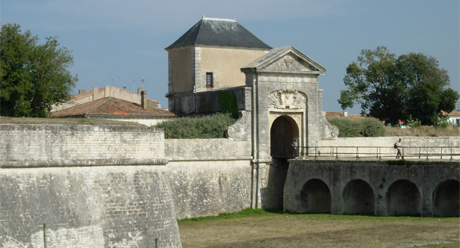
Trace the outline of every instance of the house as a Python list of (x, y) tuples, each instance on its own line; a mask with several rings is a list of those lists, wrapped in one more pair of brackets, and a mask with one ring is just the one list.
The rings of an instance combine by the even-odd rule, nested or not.
[(454, 112), (446, 113), (448, 112), (443, 112), (443, 115), (447, 117), (448, 122), (455, 126), (460, 126), (460, 111), (452, 111)]
[[(78, 94), (73, 96), (69, 101), (64, 103), (52, 106), (51, 113), (67, 108), (79, 105), (85, 103), (97, 100), (101, 98), (108, 97), (112, 97), (128, 101), (140, 105), (142, 100), (142, 96), (141, 94), (143, 90), (142, 88), (139, 88), (136, 93), (127, 90), (112, 86), (105, 86), (104, 88), (100, 88), (96, 87), (89, 91), (83, 90), (79, 90)], [(149, 107), (154, 108), (161, 108), (160, 102), (150, 99), (146, 98), (146, 102)]]
[[(241, 25), (236, 20), (232, 19), (211, 18), (203, 17), (176, 41), (166, 48), (168, 55), (168, 68), (169, 72), (168, 95), (167, 93), (169, 110), (179, 115), (201, 112), (205, 112), (206, 108), (200, 110), (200, 106), (206, 105), (203, 99), (196, 99), (196, 93), (202, 93), (237, 87), (245, 85), (245, 75), (239, 70), (268, 52), (271, 48)], [(208, 112), (216, 112), (212, 110)]]
[(147, 92), (139, 88), (138, 94), (116, 87), (106, 86), (105, 88), (101, 88), (94, 87), (92, 91), (87, 92), (82, 90), (69, 101), (63, 104), (54, 107), (52, 112), (50, 113), (50, 117), (55, 118), (93, 118), (135, 122), (149, 126), (153, 126), (163, 121), (175, 118), (175, 115), (167, 110), (161, 109), (158, 101), (147, 98)]

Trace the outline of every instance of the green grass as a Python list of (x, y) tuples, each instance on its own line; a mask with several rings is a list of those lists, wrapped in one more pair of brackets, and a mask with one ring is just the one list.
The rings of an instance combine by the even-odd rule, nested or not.
[(221, 219), (238, 218), (248, 217), (261, 216), (272, 214), (274, 211), (267, 210), (261, 209), (256, 209), (248, 208), (238, 212), (228, 213), (222, 213), (216, 216), (198, 217), (181, 219), (177, 221), (179, 222), (198, 221), (210, 220), (212, 219), (217, 220)]
[(371, 247), (379, 248), (390, 247), (444, 247), (448, 248), (459, 247), (460, 241), (460, 218), (456, 217), (443, 218), (399, 217), (317, 214), (300, 214), (258, 209), (246, 209), (241, 212), (221, 214), (217, 216), (185, 219), (178, 222), (183, 247), (238, 247), (242, 248), (249, 247)]

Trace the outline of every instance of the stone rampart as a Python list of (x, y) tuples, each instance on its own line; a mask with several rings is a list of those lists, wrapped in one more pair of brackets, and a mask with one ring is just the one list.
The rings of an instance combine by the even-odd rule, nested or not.
[(78, 125), (16, 125), (0, 125), (0, 162), (2, 167), (47, 166), (103, 165), (112, 164), (166, 164), (164, 150), (164, 133), (163, 129), (139, 126), (100, 126)]
[(229, 139), (165, 139), (165, 156), (170, 161), (207, 161), (236, 160), (248, 160), (252, 158), (250, 152), (251, 147), (249, 141), (237, 141)]
[(169, 162), (167, 166), (168, 170), (169, 179), (174, 198), (176, 212), (179, 219), (204, 216), (213, 216), (222, 213), (239, 211), (251, 207), (251, 165), (249, 160), (233, 160), (229, 161), (183, 161)]
[(44, 247), (44, 240), (43, 225), (46, 225), (45, 233), (48, 247), (153, 247), (156, 241), (160, 243), (160, 247), (181, 247), (180, 237), (175, 215), (173, 201), (165, 166), (125, 166), (46, 168), (6, 169), (0, 169), (0, 247)]
[(251, 164), (250, 143), (247, 141), (237, 141), (230, 139), (167, 139), (165, 142), (166, 157), (169, 161), (167, 166), (169, 173), (169, 179), (174, 197), (176, 212), (179, 219), (193, 217), (217, 215), (224, 212), (233, 212), (242, 210), (251, 206)]
[(174, 204), (164, 152), (164, 135), (162, 129), (132, 126), (24, 125), (0, 125), (0, 247), (44, 247), (46, 242), (48, 247), (155, 247), (156, 242), (161, 247), (181, 247)]

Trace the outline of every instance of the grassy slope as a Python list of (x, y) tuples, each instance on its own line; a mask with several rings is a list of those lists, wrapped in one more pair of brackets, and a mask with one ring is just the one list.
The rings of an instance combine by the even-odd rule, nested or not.
[(391, 128), (387, 127), (386, 130), (386, 136), (429, 136), (433, 137), (448, 136), (460, 136), (460, 127), (449, 126), (444, 128), (441, 128), (429, 126), (420, 126), (422, 127), (412, 128), (404, 128), (404, 129), (396, 127)]

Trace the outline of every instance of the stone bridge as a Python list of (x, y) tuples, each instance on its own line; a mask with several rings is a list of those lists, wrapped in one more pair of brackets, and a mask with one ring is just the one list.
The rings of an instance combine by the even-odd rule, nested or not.
[(459, 186), (460, 168), (458, 160), (440, 161), (422, 160), (418, 161), (396, 160), (324, 160), (290, 159), (284, 190), (284, 210), (301, 213), (361, 214), (366, 215), (393, 216), (421, 216), (426, 217), (437, 216), (441, 217), (448, 216), (459, 216)]

